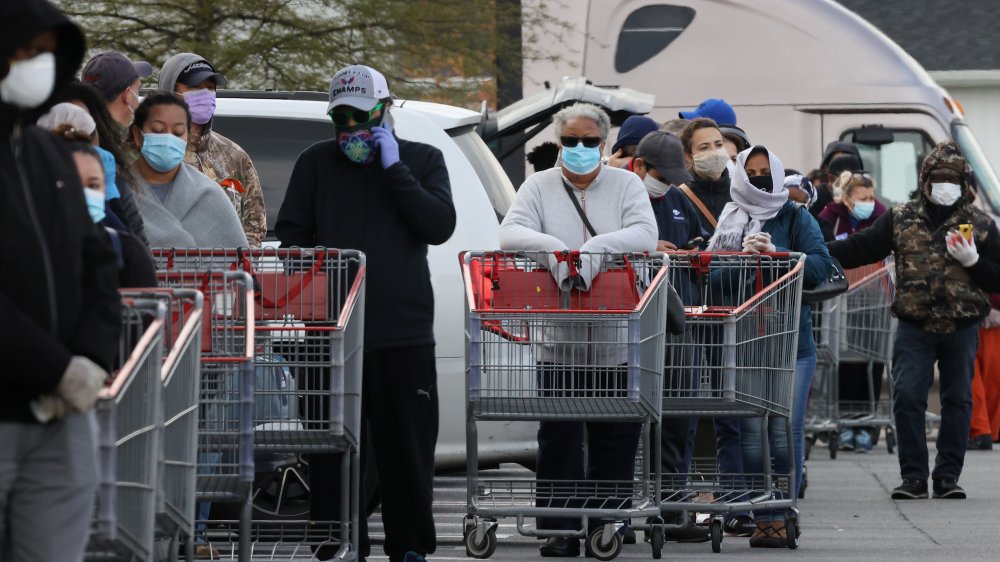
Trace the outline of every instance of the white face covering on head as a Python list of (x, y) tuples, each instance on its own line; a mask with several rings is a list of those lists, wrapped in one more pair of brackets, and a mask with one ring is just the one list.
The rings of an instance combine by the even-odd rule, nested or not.
[(53, 91), (55, 84), (56, 59), (54, 53), (42, 53), (31, 59), (11, 63), (8, 74), (0, 83), (0, 100), (8, 104), (24, 109), (32, 109), (40, 106), (46, 101)]
[(650, 198), (659, 198), (664, 196), (670, 189), (671, 185), (656, 179), (650, 174), (648, 173), (643, 181)]
[(934, 203), (941, 206), (949, 207), (955, 204), (961, 196), (961, 186), (953, 183), (931, 183), (931, 189), (930, 200)]

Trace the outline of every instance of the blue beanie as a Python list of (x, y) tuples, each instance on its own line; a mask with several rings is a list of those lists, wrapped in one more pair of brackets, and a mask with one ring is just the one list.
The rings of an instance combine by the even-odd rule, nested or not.
[(641, 140), (648, 134), (659, 129), (659, 125), (652, 119), (646, 116), (640, 115), (632, 115), (623, 122), (619, 131), (618, 137), (610, 152), (613, 154), (623, 147), (631, 145), (638, 145)]

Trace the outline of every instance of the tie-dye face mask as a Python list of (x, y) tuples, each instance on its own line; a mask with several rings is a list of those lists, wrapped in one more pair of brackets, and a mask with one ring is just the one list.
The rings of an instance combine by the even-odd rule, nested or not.
[(342, 129), (338, 128), (338, 135), (340, 147), (345, 156), (353, 162), (360, 164), (368, 164), (374, 159), (375, 153), (375, 145), (374, 138), (369, 127), (361, 128), (354, 127)]

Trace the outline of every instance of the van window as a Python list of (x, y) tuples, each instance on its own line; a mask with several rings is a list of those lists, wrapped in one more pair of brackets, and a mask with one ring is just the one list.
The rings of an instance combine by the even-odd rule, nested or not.
[(979, 194), (983, 196), (989, 201), (994, 213), (1000, 213), (1000, 181), (970, 128), (965, 123), (955, 122), (952, 126), (952, 134), (974, 172), (979, 186)]
[[(877, 183), (879, 200), (888, 205), (902, 203), (908, 200), (911, 192), (917, 188), (919, 169), (922, 159), (934, 148), (934, 143), (924, 131), (916, 130), (894, 130), (894, 142), (882, 146), (857, 145), (860, 152), (865, 170), (873, 174)], [(843, 132), (840, 141), (854, 142), (854, 129)]]
[(305, 149), (319, 141), (333, 138), (333, 127), (329, 122), (280, 118), (220, 116), (213, 118), (213, 129), (240, 145), (250, 156), (261, 180), (269, 231), (273, 229), (288, 183), (294, 165), (298, 157)]
[(450, 135), (471, 164), (480, 180), (495, 211), (499, 220), (503, 219), (513, 202), (514, 198), (514, 189), (505, 171), (483, 140), (476, 132), (473, 126), (448, 131)]
[(642, 7), (629, 14), (625, 21), (619, 34), (615, 56), (615, 68), (617, 72), (624, 73), (632, 70), (653, 57), (664, 49), (684, 31), (694, 18), (695, 12), (691, 7), (660, 4)]

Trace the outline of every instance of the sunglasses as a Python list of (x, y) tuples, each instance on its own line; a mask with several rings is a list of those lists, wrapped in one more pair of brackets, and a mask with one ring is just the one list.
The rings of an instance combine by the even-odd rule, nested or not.
[(593, 148), (597, 147), (601, 144), (602, 139), (598, 137), (587, 137), (581, 138), (570, 136), (561, 136), (560, 139), (562, 146), (571, 148), (576, 146), (581, 142), (585, 148)]
[(372, 110), (368, 111), (353, 108), (345, 109), (336, 109), (331, 111), (329, 115), (335, 125), (346, 126), (353, 119), (354, 122), (360, 124), (367, 123), (375, 119), (373, 114), (383, 108), (384, 103), (378, 103)]

